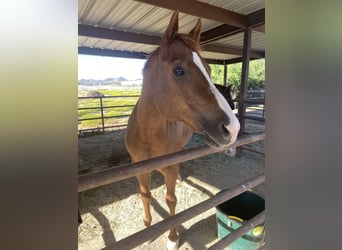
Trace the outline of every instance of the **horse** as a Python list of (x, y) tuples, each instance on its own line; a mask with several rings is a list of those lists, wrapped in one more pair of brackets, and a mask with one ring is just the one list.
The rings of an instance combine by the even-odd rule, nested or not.
[(227, 101), (231, 109), (233, 110), (235, 109), (235, 105), (233, 101), (232, 90), (233, 85), (223, 86), (225, 85), (214, 84), (216, 88), (217, 88)]
[[(143, 81), (141, 94), (133, 110), (128, 122), (125, 139), (126, 148), (131, 158), (132, 162), (136, 162), (179, 151), (190, 141), (193, 132), (201, 133), (210, 147), (221, 147), (235, 142), (240, 128), (239, 122), (225, 99), (215, 87), (210, 77), (210, 67), (201, 56), (199, 43), (201, 26), (201, 17), (197, 22), (193, 29), (187, 34), (178, 33), (178, 19), (179, 11), (175, 11), (164, 34), (161, 38), (159, 47), (151, 53), (143, 68)], [(169, 211), (170, 216), (174, 215), (177, 201), (175, 194), (175, 186), (179, 171), (179, 164), (156, 169), (163, 175), (166, 187), (166, 194), (165, 198)], [(151, 172), (146, 172), (136, 176), (138, 180), (144, 211), (143, 221), (146, 227), (150, 226), (152, 219), (150, 211), (151, 194), (150, 190)], [(176, 228), (171, 228), (168, 237), (167, 249), (178, 249), (179, 237)]]

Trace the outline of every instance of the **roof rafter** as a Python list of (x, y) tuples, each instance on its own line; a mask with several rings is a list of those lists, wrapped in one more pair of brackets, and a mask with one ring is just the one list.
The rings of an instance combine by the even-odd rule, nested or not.
[(144, 53), (127, 51), (114, 50), (108, 49), (95, 48), (85, 47), (78, 47), (78, 54), (92, 55), (101, 56), (117, 57), (128, 58), (142, 59), (146, 59), (148, 58), (148, 54)]
[[(205, 51), (215, 52), (220, 53), (237, 55), (241, 55), (243, 54), (243, 50), (242, 49), (225, 47), (213, 45), (205, 45), (201, 48)], [(259, 52), (251, 51), (251, 57), (258, 58), (263, 58), (264, 56), (264, 54)]]
[[(243, 31), (245, 29), (226, 24), (222, 24), (210, 30), (201, 33), (201, 44), (206, 44), (211, 42)], [(265, 10), (264, 8), (249, 14), (247, 15), (246, 15), (248, 22), (247, 20), (248, 26), (256, 27), (254, 28), (258, 31), (259, 31), (258, 27), (263, 27), (261, 26), (265, 24)]]
[(112, 29), (97, 27), (86, 25), (79, 24), (78, 27), (78, 34), (82, 36), (86, 36), (89, 37), (106, 39), (123, 41), (141, 43), (153, 45), (158, 45), (160, 41), (160, 37), (134, 33), (132, 32), (126, 32)]
[[(159, 45), (161, 37), (155, 36), (147, 35), (121, 31), (106, 28), (94, 27), (93, 26), (78, 24), (78, 32), (80, 36), (92, 37), (95, 38), (115, 40), (122, 41), (130, 42), (141, 43), (152, 45)], [(228, 47), (224, 47), (211, 45), (206, 45), (201, 47), (204, 51), (222, 53), (238, 55), (242, 55), (242, 49)], [(254, 57), (262, 57), (260, 53), (255, 52)]]
[(193, 0), (174, 0), (170, 1), (150, 0), (134, 0), (136, 1), (149, 4), (160, 7), (168, 9), (177, 10), (177, 9), (184, 13), (216, 21), (237, 27), (244, 28), (248, 26), (248, 19), (246, 15), (244, 15), (218, 7), (197, 1)]

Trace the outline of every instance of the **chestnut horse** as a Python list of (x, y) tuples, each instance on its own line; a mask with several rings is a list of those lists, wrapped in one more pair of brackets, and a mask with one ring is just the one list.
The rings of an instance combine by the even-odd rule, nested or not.
[[(141, 95), (128, 121), (126, 136), (126, 146), (133, 162), (141, 161), (146, 159), (179, 151), (188, 143), (194, 131), (203, 135), (209, 145), (213, 147), (218, 147), (230, 144), (236, 140), (240, 127), (239, 122), (224, 98), (215, 87), (210, 78), (210, 69), (208, 65), (199, 54), (200, 48), (199, 43), (201, 24), (201, 18), (189, 34), (178, 34), (178, 11), (175, 11), (171, 19), (168, 27), (161, 40), (159, 48), (151, 54), (143, 70), (143, 82)], [(174, 215), (177, 201), (175, 194), (175, 186), (179, 169), (179, 164), (157, 169), (164, 177), (166, 188), (166, 202), (169, 208), (170, 216)], [(151, 194), (150, 189), (151, 173), (147, 172), (137, 176), (139, 183), (144, 210), (144, 223), (147, 227), (151, 225), (152, 218), (150, 211)], [(178, 236), (176, 228), (171, 228), (168, 237), (168, 249), (178, 249)]]

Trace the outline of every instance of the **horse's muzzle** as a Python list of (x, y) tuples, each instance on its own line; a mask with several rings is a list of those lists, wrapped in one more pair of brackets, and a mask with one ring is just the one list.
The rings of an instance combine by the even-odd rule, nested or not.
[(204, 132), (204, 136), (208, 145), (213, 147), (217, 147), (226, 146), (235, 142), (240, 128), (240, 125), (237, 120), (237, 124), (233, 124), (226, 122), (222, 122), (215, 128), (217, 129), (205, 129)]

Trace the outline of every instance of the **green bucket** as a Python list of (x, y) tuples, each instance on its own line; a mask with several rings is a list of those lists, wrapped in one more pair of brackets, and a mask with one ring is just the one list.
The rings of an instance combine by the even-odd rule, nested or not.
[[(222, 238), (235, 231), (236, 230), (247, 221), (251, 219), (265, 209), (265, 200), (256, 194), (250, 191), (247, 191), (221, 204), (216, 207), (217, 222), (218, 228), (218, 238)], [(265, 232), (264, 228), (264, 224), (256, 225), (256, 226), (250, 230), (244, 235), (229, 245), (229, 250), (255, 250), (263, 243), (264, 239)]]

